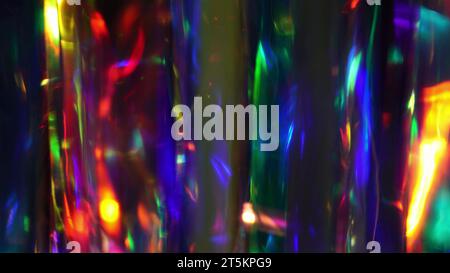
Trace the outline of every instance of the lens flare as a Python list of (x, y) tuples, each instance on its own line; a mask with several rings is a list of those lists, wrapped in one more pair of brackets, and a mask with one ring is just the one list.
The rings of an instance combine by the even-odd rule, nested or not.
[(242, 220), (244, 224), (251, 225), (255, 224), (256, 222), (256, 215), (253, 209), (253, 207), (251, 203), (245, 203), (243, 206), (243, 211), (241, 217)]
[(443, 168), (446, 168), (447, 140), (450, 130), (450, 82), (445, 82), (435, 86), (424, 89), (423, 96), (424, 111), (423, 112), (423, 126), (416, 154), (412, 153), (411, 158), (416, 161), (416, 165), (413, 165), (412, 174), (412, 190), (406, 223), (406, 235), (408, 239), (408, 248), (413, 251), (417, 236), (422, 230), (433, 195), (440, 185), (440, 176)]
[(100, 201), (100, 215), (101, 219), (107, 223), (115, 223), (118, 221), (120, 214), (120, 208), (119, 203), (114, 199), (110, 198), (106, 198)]

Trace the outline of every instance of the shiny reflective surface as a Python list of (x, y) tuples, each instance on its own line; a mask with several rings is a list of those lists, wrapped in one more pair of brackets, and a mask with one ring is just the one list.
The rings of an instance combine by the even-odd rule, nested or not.
[[(450, 130), (450, 62), (447, 56), (450, 42), (450, 1), (382, 1), (381, 5), (368, 5), (367, 1), (249, 0), (154, 0), (80, 1), (80, 5), (70, 5), (65, 1), (49, 0), (31, 1), (2, 1), (0, 57), (0, 252), (67, 252), (67, 242), (79, 242), (82, 252), (368, 252), (367, 243), (378, 241), (382, 252), (448, 252), (450, 248), (450, 202), (448, 146)], [(275, 152), (262, 152), (259, 141), (218, 141), (194, 140), (176, 141), (171, 137), (172, 109), (177, 104), (193, 105), (194, 97), (202, 97), (203, 104), (232, 105), (280, 105), (280, 146)]]

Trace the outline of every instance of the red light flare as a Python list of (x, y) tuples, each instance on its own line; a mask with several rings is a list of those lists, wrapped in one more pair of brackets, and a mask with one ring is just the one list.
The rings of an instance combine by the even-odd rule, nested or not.
[(144, 33), (141, 27), (138, 32), (138, 37), (130, 57), (127, 61), (123, 62), (126, 66), (119, 66), (118, 67), (116, 63), (109, 67), (107, 75), (108, 79), (107, 78), (106, 94), (102, 99), (100, 103), (99, 110), (99, 117), (103, 118), (107, 117), (110, 113), (112, 97), (114, 94), (114, 84), (119, 80), (124, 78), (128, 76), (135, 71), (139, 64), (144, 52), (145, 42)]

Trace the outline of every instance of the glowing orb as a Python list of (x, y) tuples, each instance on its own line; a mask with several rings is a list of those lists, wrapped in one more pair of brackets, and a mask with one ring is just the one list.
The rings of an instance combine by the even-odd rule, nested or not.
[(120, 212), (120, 208), (119, 204), (116, 200), (109, 198), (105, 198), (107, 199), (103, 199), (100, 203), (100, 216), (102, 220), (108, 223), (112, 223), (116, 222), (119, 218)]

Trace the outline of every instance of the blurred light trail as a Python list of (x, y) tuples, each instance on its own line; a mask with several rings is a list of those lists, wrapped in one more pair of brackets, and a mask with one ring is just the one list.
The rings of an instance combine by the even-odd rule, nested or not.
[(422, 230), (433, 193), (439, 188), (439, 180), (445, 164), (447, 149), (447, 140), (450, 130), (450, 82), (445, 82), (434, 86), (424, 89), (423, 94), (423, 100), (424, 106), (423, 113), (423, 127), (418, 146), (414, 149), (418, 150), (416, 161), (417, 166), (413, 170), (413, 181), (412, 190), (406, 223), (406, 234), (408, 241), (408, 249), (413, 249), (417, 236)]

